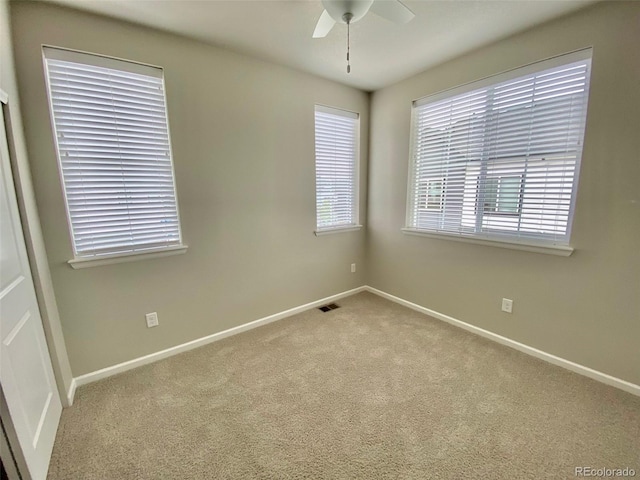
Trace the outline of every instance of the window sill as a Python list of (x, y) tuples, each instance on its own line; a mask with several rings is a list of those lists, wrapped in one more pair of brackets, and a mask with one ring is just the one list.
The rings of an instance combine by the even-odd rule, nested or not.
[(67, 262), (72, 268), (77, 269), (106, 265), (156, 258), (182, 254), (186, 253), (188, 246), (183, 245), (159, 249), (103, 255), (94, 257), (75, 258)]
[(314, 232), (316, 236), (320, 236), (330, 234), (361, 230), (362, 225), (349, 225), (347, 226), (336, 227), (317, 230)]
[(422, 236), (444, 240), (450, 240), (502, 248), (532, 252), (567, 257), (573, 253), (574, 249), (570, 246), (552, 245), (543, 245), (534, 243), (514, 242), (492, 239), (485, 239), (459, 236), (443, 233), (435, 233), (409, 228), (402, 228), (403, 234)]

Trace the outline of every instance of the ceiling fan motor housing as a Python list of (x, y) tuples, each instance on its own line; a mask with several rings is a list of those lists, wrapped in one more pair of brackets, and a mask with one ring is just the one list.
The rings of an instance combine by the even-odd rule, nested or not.
[(323, 5), (331, 17), (337, 22), (345, 24), (348, 23), (353, 23), (361, 19), (369, 10), (374, 0), (322, 0)]

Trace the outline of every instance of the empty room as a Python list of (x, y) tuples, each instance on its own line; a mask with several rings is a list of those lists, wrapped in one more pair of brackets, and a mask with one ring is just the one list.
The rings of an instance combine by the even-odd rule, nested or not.
[(577, 0), (45, 0), (0, 0), (1, 213), (0, 248), (0, 456), (3, 480), (310, 479), (544, 479), (640, 477), (640, 2)]

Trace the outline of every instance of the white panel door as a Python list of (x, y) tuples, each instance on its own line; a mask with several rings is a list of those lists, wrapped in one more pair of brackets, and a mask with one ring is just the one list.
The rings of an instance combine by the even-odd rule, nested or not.
[(4, 119), (0, 109), (0, 144), (1, 166), (0, 199), (0, 380), (15, 431), (32, 480), (45, 480), (62, 408), (55, 381), (29, 266), (18, 210), (16, 196), (11, 172)]

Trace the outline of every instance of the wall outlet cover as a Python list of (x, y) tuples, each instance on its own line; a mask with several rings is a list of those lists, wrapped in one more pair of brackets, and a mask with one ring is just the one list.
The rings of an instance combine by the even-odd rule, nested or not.
[(154, 327), (159, 325), (158, 316), (156, 312), (145, 314), (147, 326), (149, 328)]
[(512, 313), (513, 305), (513, 300), (505, 298), (503, 298), (502, 301), (502, 311), (508, 313)]

